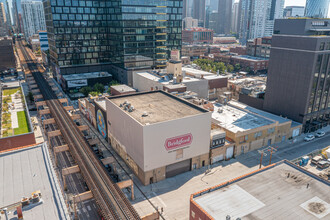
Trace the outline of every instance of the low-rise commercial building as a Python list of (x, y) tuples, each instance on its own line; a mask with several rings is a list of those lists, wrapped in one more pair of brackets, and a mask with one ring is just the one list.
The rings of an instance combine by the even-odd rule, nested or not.
[(208, 46), (202, 45), (183, 45), (181, 50), (182, 56), (186, 56), (193, 59), (196, 59), (205, 54), (208, 53)]
[(223, 62), (227, 64), (230, 64), (234, 66), (238, 63), (240, 65), (241, 69), (246, 70), (246, 71), (256, 73), (267, 72), (269, 60), (268, 58), (257, 57), (253, 57), (248, 55), (239, 55), (231, 53), (224, 54), (220, 53), (221, 54), (214, 54), (214, 61), (219, 62)]
[(33, 34), (29, 39), (29, 43), (31, 46), (33, 52), (38, 52), (36, 51), (40, 50), (40, 44), (39, 35), (37, 34)]
[(234, 152), (235, 156), (254, 150), (258, 149), (265, 146), (269, 146), (297, 136), (301, 133), (301, 125), (293, 122), (291, 120), (256, 109), (235, 101), (230, 101), (226, 104), (214, 103), (214, 110), (212, 114), (212, 122), (216, 124), (227, 132), (225, 137), (235, 143), (235, 148)]
[(177, 78), (171, 79), (168, 75), (153, 71), (137, 73), (133, 75), (133, 87), (139, 91), (164, 90), (164, 86), (180, 84), (186, 86), (186, 91), (191, 91), (197, 93), (200, 98), (204, 98), (206, 99), (210, 98), (210, 95), (217, 93), (217, 91), (227, 87), (227, 77), (218, 75), (200, 70), (190, 68), (182, 67), (183, 74), (182, 79)]
[(271, 42), (272, 38), (270, 37), (264, 37), (262, 38), (257, 38), (252, 40), (248, 40), (246, 47), (247, 49), (247, 55), (254, 57), (270, 58)]
[(197, 27), (198, 28), (188, 28), (183, 30), (182, 33), (182, 40), (184, 43), (188, 43), (192, 44), (197, 43), (213, 43), (213, 37), (214, 31), (211, 29), (209, 29)]
[(141, 181), (145, 185), (165, 179), (184, 172), (204, 166), (209, 164), (210, 135), (211, 121), (211, 112), (197, 106), (191, 103), (162, 91), (151, 91), (146, 92), (106, 98), (107, 119), (108, 129), (108, 140), (121, 157), (124, 159)]
[(120, 95), (131, 94), (136, 92), (136, 90), (124, 84), (120, 85), (118, 85), (110, 86), (110, 91), (111, 95)]
[(220, 184), (192, 194), (190, 198), (190, 207), (189, 220), (234, 219), (310, 219), (314, 220), (322, 219), (326, 219), (330, 212), (329, 207), (330, 200), (328, 196), (330, 189), (330, 183), (311, 173), (287, 161), (282, 161), (278, 163), (270, 165), (266, 167)]
[(74, 74), (68, 75), (62, 75), (61, 78), (61, 85), (65, 92), (66, 91), (77, 89), (88, 86), (92, 87), (93, 86), (97, 83), (101, 83), (105, 85), (110, 83), (112, 79), (112, 75), (107, 72), (93, 72), (91, 73)]
[(11, 69), (15, 69), (16, 67), (16, 59), (14, 53), (13, 45), (12, 40), (11, 38), (3, 37), (5, 38), (0, 38), (0, 74), (3, 70), (4, 71)]

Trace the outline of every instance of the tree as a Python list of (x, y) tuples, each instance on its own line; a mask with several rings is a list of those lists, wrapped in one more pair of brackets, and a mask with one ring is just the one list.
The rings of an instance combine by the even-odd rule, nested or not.
[(236, 63), (238, 64), (235, 64), (234, 69), (236, 72), (240, 71), (241, 67), (240, 64)]
[(33, 100), (33, 95), (31, 91), (29, 91), (29, 93), (27, 95), (28, 99), (32, 102)]
[(109, 88), (110, 86), (119, 85), (119, 84), (116, 80), (112, 80), (109, 84)]
[(104, 85), (100, 83), (96, 83), (93, 88), (93, 90), (97, 92), (98, 93), (103, 93), (105, 88), (104, 89)]
[(97, 96), (99, 93), (96, 91), (91, 91), (89, 94), (93, 96)]
[(80, 89), (80, 92), (84, 94), (86, 96), (88, 96), (89, 93), (92, 92), (92, 88), (88, 86), (86, 87), (84, 87)]
[(233, 72), (234, 68), (232, 65), (228, 64), (227, 67), (227, 72)]

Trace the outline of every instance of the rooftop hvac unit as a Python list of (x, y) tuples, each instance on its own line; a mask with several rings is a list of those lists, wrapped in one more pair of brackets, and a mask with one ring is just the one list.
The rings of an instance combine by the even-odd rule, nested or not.
[(222, 108), (218, 108), (218, 113), (222, 113), (223, 111), (223, 109)]
[(130, 106), (129, 110), (127, 111), (132, 112), (134, 111), (134, 106)]
[(148, 115), (148, 113), (147, 112), (143, 112), (142, 117), (147, 117)]
[(128, 111), (128, 108), (126, 104), (124, 107), (125, 112), (127, 109)]

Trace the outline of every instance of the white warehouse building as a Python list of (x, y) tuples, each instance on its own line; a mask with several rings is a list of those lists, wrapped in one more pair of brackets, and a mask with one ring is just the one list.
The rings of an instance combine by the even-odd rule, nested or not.
[(126, 161), (141, 181), (145, 185), (162, 180), (193, 169), (196, 169), (209, 164), (210, 137), (211, 123), (211, 112), (208, 111), (184, 100), (162, 91), (151, 91), (127, 95), (110, 97), (106, 99), (108, 134), (109, 141), (122, 158)]

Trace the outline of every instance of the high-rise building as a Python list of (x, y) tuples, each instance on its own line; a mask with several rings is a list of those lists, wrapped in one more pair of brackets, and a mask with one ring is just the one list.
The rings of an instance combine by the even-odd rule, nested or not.
[(305, 16), (307, 17), (322, 18), (326, 18), (328, 17), (329, 1), (330, 0), (307, 0), (306, 3), (305, 12)]
[(46, 28), (44, 11), (42, 2), (36, 1), (25, 1), (21, 3), (23, 16), (22, 15), (24, 26), (24, 34), (26, 39), (29, 39), (33, 34), (37, 34), (39, 32), (37, 31), (45, 30)]
[(232, 0), (219, 0), (218, 5), (218, 22), (217, 27), (218, 27), (216, 31), (219, 34), (229, 34), (231, 29), (231, 24), (232, 6)]
[(182, 12), (182, 16), (183, 18), (188, 17), (193, 17), (193, 10), (194, 0), (182, 0), (183, 2)]
[(201, 27), (205, 27), (206, 16), (205, 12), (206, 6), (206, 1), (204, 0), (193, 0), (193, 9), (192, 11), (193, 15), (192, 17), (196, 19), (198, 19), (200, 28)]
[(191, 18), (193, 17), (187, 17), (183, 19), (183, 29), (189, 28), (193, 28), (198, 27), (198, 20), (196, 19)]
[(5, 10), (4, 3), (0, 3), (0, 37), (8, 35), (7, 22)]
[(239, 19), (238, 21), (240, 12), (239, 4), (240, 6), (239, 2), (235, 2), (233, 5), (232, 9), (231, 26), (231, 31), (235, 33), (237, 33), (239, 29)]
[(304, 6), (288, 6), (284, 8), (284, 10), (283, 14), (284, 18), (293, 17), (302, 17), (304, 16), (305, 8)]
[(273, 32), (274, 23), (275, 19), (278, 19), (283, 17), (284, 0), (241, 0), (240, 27), (239, 35), (240, 41), (244, 46), (248, 40), (267, 36), (271, 36)]
[(324, 19), (279, 19), (275, 21), (274, 34), (272, 38), (271, 51), (268, 72), (267, 86), (263, 108), (270, 112), (287, 117), (303, 124), (304, 131), (309, 132), (329, 124), (330, 120), (330, 72), (329, 70), (330, 64), (329, 60), (330, 56), (330, 24), (328, 20)]
[(22, 13), (21, 0), (15, 0), (13, 1), (12, 2), (12, 7), (13, 23), (15, 27), (15, 31), (19, 33), (23, 33), (24, 31), (24, 29), (22, 19), (19, 18), (22, 17)]
[(183, 2), (175, 0), (146, 0), (142, 1), (130, 0), (118, 0), (78, 1), (72, 0), (64, 1), (59, 1), (46, 0), (44, 3), (51, 61), (52, 69), (60, 82), (62, 75), (88, 72), (105, 71), (109, 72), (119, 81), (131, 85), (133, 72), (145, 69), (162, 68), (166, 68), (166, 62), (172, 49), (181, 49), (182, 39), (182, 8)]

